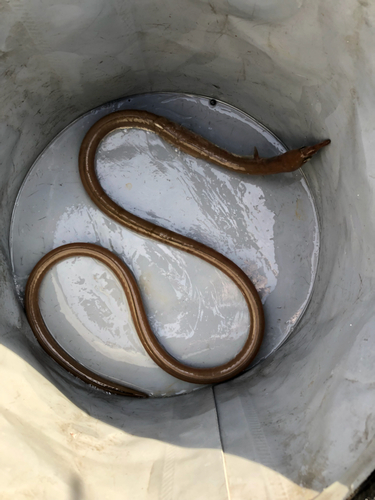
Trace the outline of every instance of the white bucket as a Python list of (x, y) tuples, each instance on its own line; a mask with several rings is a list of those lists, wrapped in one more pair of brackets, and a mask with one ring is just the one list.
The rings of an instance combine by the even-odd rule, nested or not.
[[(374, 147), (373, 115), (375, 6), (364, 0), (318, 1), (192, 0), (145, 1), (83, 0), (74, 4), (49, 1), (0, 0), (1, 148), (1, 269), (0, 362), (1, 454), (0, 489), (2, 498), (104, 499), (257, 499), (312, 498), (320, 493), (327, 498), (345, 499), (375, 469), (374, 416), (375, 384), (373, 314), (373, 195), (375, 173), (371, 157)], [(154, 91), (170, 91), (206, 95), (229, 103), (256, 118), (292, 148), (330, 137), (332, 143), (324, 154), (324, 163), (318, 160), (303, 167), (317, 206), (321, 232), (320, 259), (310, 305), (290, 339), (257, 367), (231, 382), (169, 399), (135, 400), (106, 395), (77, 381), (47, 357), (33, 338), (13, 283), (8, 240), (13, 205), (24, 177), (39, 154), (62, 129), (80, 115), (114, 98)]]

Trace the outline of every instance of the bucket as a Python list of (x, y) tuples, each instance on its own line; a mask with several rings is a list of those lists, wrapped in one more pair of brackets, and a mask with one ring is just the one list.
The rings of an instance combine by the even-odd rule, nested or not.
[[(0, 0), (1, 100), (1, 313), (0, 317), (1, 353), (1, 498), (107, 499), (276, 499), (349, 498), (375, 467), (374, 419), (373, 312), (372, 192), (375, 175), (372, 171), (373, 128), (372, 121), (375, 7), (365, 1), (327, 1), (305, 2), (297, 0), (261, 2), (237, 0), (209, 2), (196, 0), (150, 1), (84, 0), (74, 3)], [(67, 373), (40, 348), (28, 324), (14, 277), (12, 212), (25, 177), (54, 138), (86, 113), (138, 96), (165, 94), (199, 96), (200, 108), (212, 101), (239, 111), (292, 150), (330, 137), (332, 145), (300, 171), (311, 195), (310, 218), (301, 218), (301, 229), (312, 222), (319, 227), (319, 255), (306, 300), (297, 320), (280, 341), (249, 370), (229, 381), (174, 397), (133, 399), (102, 392)], [(20, 228), (16, 246), (25, 256), (35, 251)], [(285, 284), (284, 296), (299, 299), (294, 273), (289, 289)]]

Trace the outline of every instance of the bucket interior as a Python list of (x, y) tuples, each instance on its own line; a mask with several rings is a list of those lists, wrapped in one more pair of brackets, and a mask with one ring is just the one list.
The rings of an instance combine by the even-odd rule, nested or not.
[[(1, 312), (2, 440), (2, 489), (4, 498), (38, 498), (243, 499), (312, 498), (326, 489), (345, 499), (375, 468), (372, 451), (375, 422), (372, 409), (374, 397), (373, 335), (373, 193), (375, 176), (372, 171), (373, 131), (372, 119), (375, 9), (369, 2), (349, 0), (338, 2), (269, 1), (262, 2), (235, 0), (208, 2), (196, 0), (150, 1), (21, 2), (0, 0), (1, 142)], [(30, 329), (13, 279), (9, 241), (12, 211), (25, 176), (43, 150), (67, 125), (91, 110), (119, 98), (162, 92), (204, 96), (230, 105), (247, 114), (268, 129), (290, 149), (331, 138), (331, 146), (302, 168), (319, 217), (320, 244), (319, 260), (307, 308), (288, 340), (259, 364), (232, 381), (174, 398), (135, 400), (105, 394), (80, 382), (55, 364), (39, 347)]]

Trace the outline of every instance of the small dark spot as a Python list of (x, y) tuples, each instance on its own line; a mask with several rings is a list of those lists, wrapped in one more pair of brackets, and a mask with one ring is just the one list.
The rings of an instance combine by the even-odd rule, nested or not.
[(216, 107), (217, 101), (215, 99), (210, 99), (209, 104), (214, 107), (215, 105)]

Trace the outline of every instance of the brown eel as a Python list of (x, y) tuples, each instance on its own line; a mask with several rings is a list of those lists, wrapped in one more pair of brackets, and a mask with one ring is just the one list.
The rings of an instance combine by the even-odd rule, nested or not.
[(250, 315), (250, 325), (247, 339), (241, 351), (229, 362), (212, 368), (196, 368), (183, 364), (170, 355), (157, 340), (149, 325), (142, 301), (140, 292), (132, 273), (124, 263), (110, 251), (93, 244), (75, 243), (56, 248), (39, 261), (31, 273), (26, 287), (25, 304), (28, 319), (35, 335), (42, 346), (59, 364), (84, 381), (109, 392), (140, 397), (148, 397), (144, 393), (106, 379), (85, 368), (61, 348), (49, 332), (41, 315), (38, 299), (39, 287), (47, 271), (59, 261), (76, 256), (88, 256), (98, 259), (112, 270), (119, 280), (125, 292), (137, 333), (146, 351), (158, 366), (176, 378), (192, 383), (207, 384), (222, 382), (231, 378), (243, 371), (255, 357), (261, 345), (264, 329), (264, 318), (262, 305), (254, 285), (239, 267), (220, 253), (198, 242), (135, 216), (118, 205), (107, 195), (101, 186), (96, 173), (95, 160), (97, 150), (102, 140), (109, 134), (117, 129), (136, 128), (153, 132), (185, 153), (233, 171), (253, 175), (267, 175), (295, 171), (321, 149), (329, 144), (330, 139), (309, 147), (304, 147), (270, 158), (261, 158), (254, 147), (254, 157), (242, 157), (226, 151), (200, 136), (165, 118), (145, 111), (127, 110), (109, 114), (93, 125), (83, 140), (79, 155), (79, 171), (84, 188), (92, 200), (101, 211), (123, 226), (142, 235), (184, 251), (208, 262), (228, 276), (238, 287), (244, 296)]

